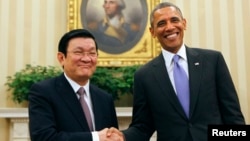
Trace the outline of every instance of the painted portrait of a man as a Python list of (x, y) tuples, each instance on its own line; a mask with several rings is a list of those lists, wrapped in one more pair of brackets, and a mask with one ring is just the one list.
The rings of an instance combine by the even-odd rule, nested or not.
[(123, 53), (129, 50), (135, 46), (135, 45), (140, 39), (145, 29), (147, 21), (147, 6), (145, 0), (88, 0), (86, 1), (82, 1), (81, 8), (81, 19), (83, 28), (87, 28), (93, 33), (97, 40), (99, 48), (101, 51), (112, 54), (118, 54)]

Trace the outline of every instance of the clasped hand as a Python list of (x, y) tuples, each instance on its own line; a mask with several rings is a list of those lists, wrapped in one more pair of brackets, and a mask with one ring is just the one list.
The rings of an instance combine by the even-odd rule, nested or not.
[(121, 132), (117, 129), (113, 127), (109, 128), (105, 128), (102, 130), (98, 132), (99, 137), (100, 141), (124, 141), (124, 137), (122, 132)]

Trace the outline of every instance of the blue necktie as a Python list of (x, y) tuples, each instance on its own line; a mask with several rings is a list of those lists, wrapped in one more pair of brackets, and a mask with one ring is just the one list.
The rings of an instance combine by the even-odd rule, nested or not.
[(174, 63), (173, 73), (177, 96), (188, 118), (189, 116), (189, 104), (190, 100), (189, 95), (189, 81), (187, 75), (184, 70), (178, 63), (180, 57), (178, 55), (174, 55), (173, 59)]

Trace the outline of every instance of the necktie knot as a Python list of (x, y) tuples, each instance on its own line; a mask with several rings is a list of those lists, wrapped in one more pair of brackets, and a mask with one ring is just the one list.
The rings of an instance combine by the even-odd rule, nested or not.
[(178, 55), (174, 55), (173, 59), (174, 63), (178, 63), (178, 62), (180, 58), (180, 56)]
[(83, 87), (80, 87), (78, 91), (76, 92), (81, 96), (83, 96), (85, 93), (85, 91)]

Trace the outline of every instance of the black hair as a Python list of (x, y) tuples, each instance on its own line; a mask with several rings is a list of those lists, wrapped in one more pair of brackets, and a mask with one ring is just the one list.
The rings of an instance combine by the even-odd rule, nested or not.
[(156, 10), (161, 9), (167, 7), (174, 7), (179, 13), (182, 19), (183, 17), (182, 13), (179, 7), (172, 3), (168, 2), (163, 2), (161, 3), (160, 3), (154, 8), (150, 14), (150, 21), (151, 27), (153, 27), (154, 15), (155, 11), (158, 11)]
[(94, 40), (96, 47), (96, 51), (98, 51), (98, 46), (94, 36), (87, 30), (85, 29), (76, 29), (72, 30), (64, 34), (61, 38), (59, 42), (58, 48), (58, 52), (62, 52), (66, 57), (66, 54), (68, 46), (69, 41), (73, 38), (79, 37), (88, 38), (92, 38)]

